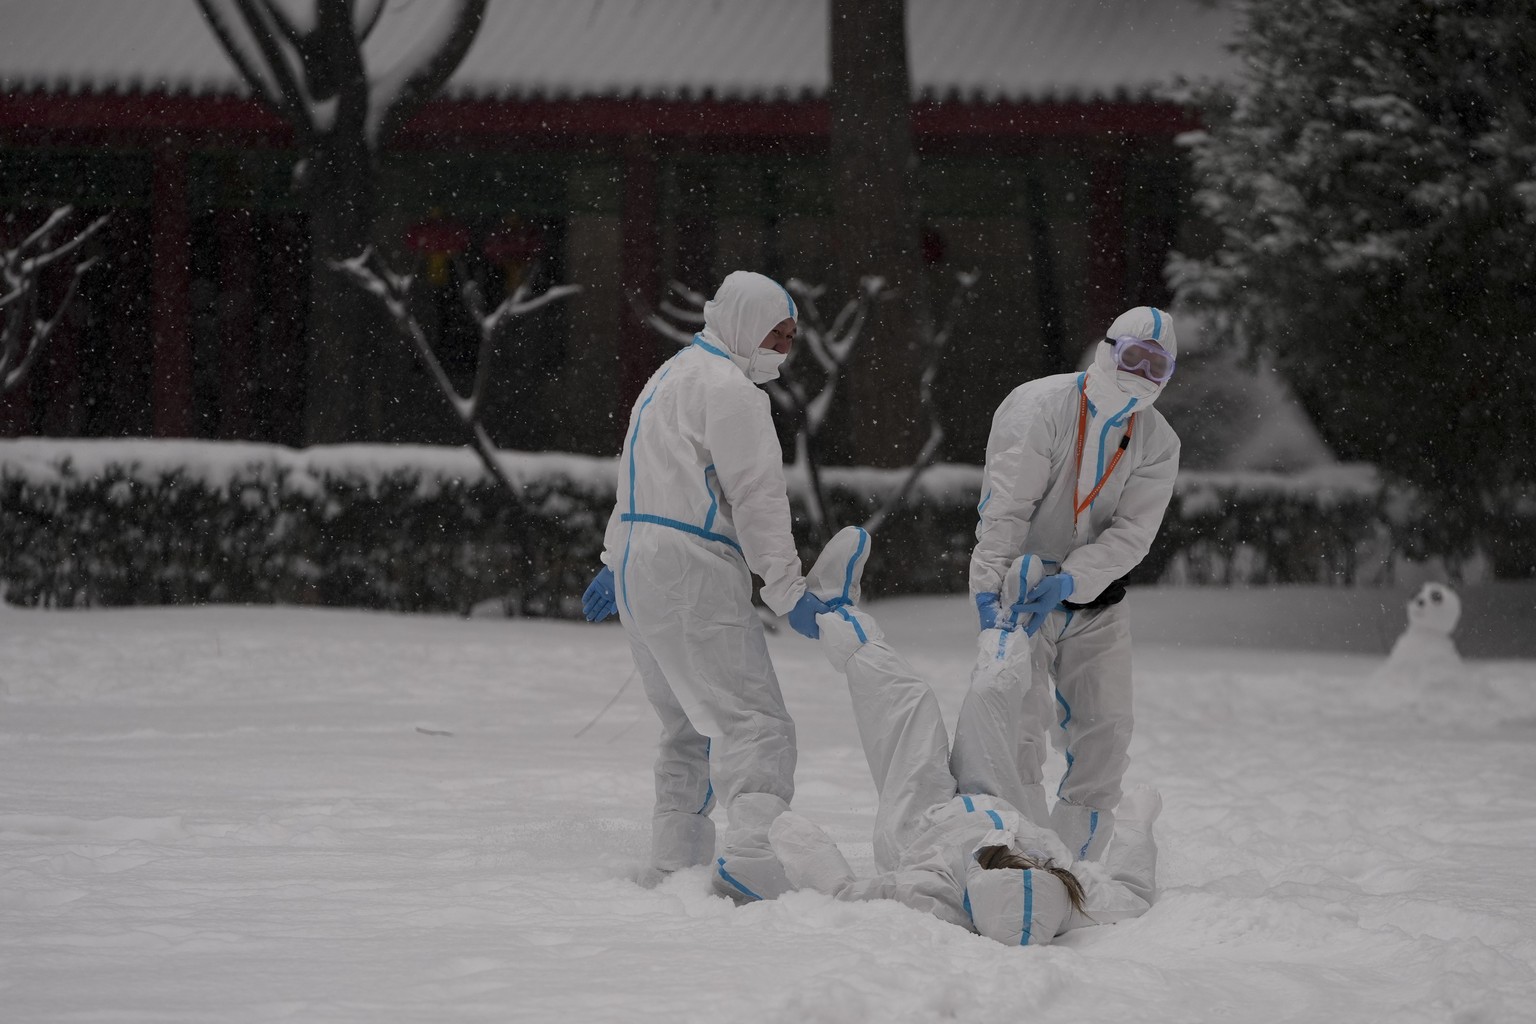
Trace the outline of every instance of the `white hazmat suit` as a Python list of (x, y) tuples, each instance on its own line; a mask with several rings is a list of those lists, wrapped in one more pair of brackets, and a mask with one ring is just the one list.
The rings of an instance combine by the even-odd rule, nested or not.
[(796, 751), (794, 725), (785, 707), (752, 598), (751, 572), (761, 577), (763, 602), (780, 615), (787, 613), (806, 590), (794, 544), (780, 448), (770, 416), (769, 399), (750, 379), (772, 379), (779, 356), (759, 346), (774, 327), (797, 312), (785, 289), (762, 275), (738, 271), (728, 276), (705, 309), (705, 329), (651, 377), (631, 413), (621, 457), (616, 507), (608, 525), (602, 559), (615, 576), (615, 599), (647, 695), (661, 720), (652, 844), (653, 867), (662, 873), (709, 862), (715, 851), (715, 832), (709, 813), (718, 800), (730, 823), (715, 874), (716, 890), (739, 899), (775, 896), (787, 884), (767, 845), (767, 827), (792, 799)]
[[(878, 876), (858, 880), (827, 835), (801, 815), (788, 812), (769, 830), (773, 848), (794, 887), (816, 889), (846, 902), (889, 898), (1010, 945), (1039, 945), (1074, 927), (1117, 922), (1144, 913), (1153, 900), (1156, 852), (1150, 826), (1161, 804), (1155, 793), (1140, 795), (1105, 864), (1072, 864), (1070, 853), (1052, 831), (1029, 821), (1002, 798), (961, 792), (949, 764), (949, 747), (939, 705), (930, 687), (887, 642), (873, 618), (858, 608), (858, 578), (868, 554), (867, 534), (850, 526), (833, 539), (809, 575), (811, 590), (834, 606), (834, 612), (818, 616), (823, 650), (834, 668), (845, 673), (858, 729), (879, 798), (873, 843)], [(976, 859), (977, 850), (998, 845), (1071, 869), (1085, 888), (1084, 912), (1072, 911), (1063, 882), (1044, 870), (983, 869)], [(978, 639), (978, 658), (1026, 686), (1031, 669), (1029, 645), (1023, 632), (988, 629)], [(1012, 598), (1020, 591), (1005, 587)]]
[[(1086, 372), (1044, 377), (1018, 386), (996, 410), (988, 442), (977, 538), (970, 565), (971, 595), (998, 594), (1010, 564), (1023, 553), (1038, 555), (1047, 573), (1069, 573), (1074, 585), (1068, 600), (1049, 613), (1034, 638), (1035, 664), (1024, 692), (1005, 676), (976, 674), (960, 713), (953, 761), (962, 788), (1003, 798), (1041, 825), (1048, 821), (1079, 860), (1100, 856), (1112, 836), (1133, 725), (1130, 628), (1120, 580), (1145, 557), (1167, 511), (1178, 467), (1180, 441), (1153, 404), (1164, 386), (1118, 368), (1111, 345), (1101, 344)], [(1161, 310), (1139, 306), (1117, 317), (1106, 336), (1150, 339), (1175, 356), (1177, 344), (1171, 317)], [(1042, 782), (1052, 675), (1067, 768), (1048, 816)]]

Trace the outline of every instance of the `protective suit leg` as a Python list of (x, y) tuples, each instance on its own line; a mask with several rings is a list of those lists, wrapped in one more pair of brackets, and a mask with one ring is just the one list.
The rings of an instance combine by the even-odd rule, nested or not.
[[(621, 619), (657, 669), (656, 680), (671, 694), (672, 701), (652, 697), (665, 725), (674, 703), (697, 734), (708, 737), (709, 776), (713, 779), (714, 797), (726, 811), (730, 823), (724, 841), (725, 870), (742, 884), (735, 887), (721, 875), (717, 857), (716, 890), (745, 899), (744, 888), (767, 898), (788, 887), (768, 845), (767, 826), (792, 798), (796, 757), (795, 734), (769, 656), (760, 620), (752, 607), (750, 577), (739, 555), (667, 530), (654, 530), (642, 548), (638, 541), (620, 578)], [(693, 813), (705, 802), (698, 803), (665, 808)], [(752, 863), (771, 864), (771, 870), (753, 872)]]
[(1116, 830), (1101, 866), (1083, 866), (1097, 869), (1079, 872), (1086, 889), (1086, 912), (1075, 912), (1069, 917), (1068, 928), (1115, 923), (1140, 916), (1148, 910), (1156, 897), (1155, 879), (1157, 852), (1153, 836), (1153, 824), (1162, 807), (1160, 794), (1150, 786), (1138, 786), (1124, 796), (1116, 810)]
[(1042, 781), (1047, 748), (1043, 725), (1047, 719), (1049, 699), (1048, 679), (1033, 672), (1030, 638), (1020, 631), (984, 630), (978, 638), (978, 653), (967, 692), (958, 715), (950, 765), (960, 793), (992, 795), (1007, 801), (1037, 825), (1048, 825), (1046, 794)]
[[(1079, 860), (1096, 860), (1102, 855), (1114, 831), (1114, 808), (1121, 799), (1121, 781), (1129, 763), (1128, 751), (1133, 728), (1130, 635), (1125, 603), (1069, 614), (1054, 612), (1046, 626), (1056, 634), (1045, 639), (1052, 648), (1067, 767), (1058, 790), (1059, 801), (1051, 813), (1051, 826)], [(1052, 630), (1058, 615), (1067, 619), (1059, 632)]]
[(857, 609), (845, 608), (818, 617), (823, 650), (834, 667), (846, 673), (855, 720), (879, 799), (873, 841), (876, 864), (884, 871), (892, 871), (902, 860), (901, 853), (928, 824), (928, 812), (947, 803), (956, 793), (955, 779), (950, 771), (948, 738), (937, 699), (931, 689), (906, 660), (887, 644), (875, 620)]
[(709, 815), (714, 805), (714, 793), (710, 782), (709, 739), (695, 730), (674, 696), (654, 658), (643, 644), (631, 637), (631, 650), (646, 693), (661, 722), (661, 735), (654, 768), (656, 797), (652, 830), (652, 868), (662, 874), (709, 862), (715, 849), (715, 826)]
[(1039, 558), (1029, 553), (1016, 558), (1005, 575), (1000, 597), (1003, 610), (999, 628), (980, 631), (970, 683), (957, 720), (951, 768), (961, 793), (993, 795), (1006, 801), (1037, 825), (1046, 826), (1048, 817), (1045, 791), (1041, 781), (1047, 751), (1044, 726), (1049, 699), (1047, 672), (1036, 672), (1032, 660), (1035, 645), (1020, 627), (1011, 607), (1040, 581), (1045, 570)]
[(1154, 788), (1145, 785), (1136, 787), (1124, 796), (1116, 810), (1116, 828), (1114, 840), (1105, 856), (1105, 864), (1113, 878), (1125, 885), (1131, 893), (1149, 905), (1154, 901), (1156, 894), (1155, 884), (1157, 851), (1153, 835), (1153, 825), (1162, 808), (1161, 796)]

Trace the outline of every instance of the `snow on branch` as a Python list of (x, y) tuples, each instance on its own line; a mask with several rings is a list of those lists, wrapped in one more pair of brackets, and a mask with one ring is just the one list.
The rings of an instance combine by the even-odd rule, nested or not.
[(312, 0), (308, 5), (278, 0), (196, 0), (206, 22), (250, 91), (276, 110), (304, 136), (327, 135), (339, 125), (359, 126), (372, 150), (447, 82), (478, 35), (488, 0), (440, 0), (425, 32), (391, 68), (371, 70), (363, 47), (385, 14), (386, 0)]
[(95, 256), (74, 264), (65, 294), (49, 316), (43, 311), (40, 291), (41, 281), (46, 271), (56, 264), (73, 259), (82, 247), (109, 219), (108, 214), (99, 217), (71, 236), (63, 227), (74, 211), (72, 207), (64, 206), (54, 211), (43, 224), (12, 249), (0, 250), (0, 394), (10, 391), (22, 382), (51, 338), (76, 294), (81, 276), (96, 263)]
[(354, 258), (331, 264), (355, 285), (380, 301), (404, 340), (410, 345), (460, 422), (470, 434), (472, 446), (488, 472), (518, 499), (522, 495), (497, 458), (497, 449), (481, 422), (490, 369), (502, 327), (510, 320), (581, 291), (580, 285), (560, 285), (533, 296), (529, 283), (538, 275), (530, 272), (512, 294), (489, 311), (479, 286), (467, 278), (460, 295), (477, 328), (480, 343), (473, 385), (467, 397), (457, 390), (438, 358), (429, 337), (409, 308), (415, 275), (395, 273), (375, 250), (370, 248)]

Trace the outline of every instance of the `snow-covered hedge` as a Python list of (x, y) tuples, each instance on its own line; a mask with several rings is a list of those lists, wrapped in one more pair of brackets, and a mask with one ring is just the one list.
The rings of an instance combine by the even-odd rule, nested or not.
[[(562, 454), (505, 453), (505, 466), (524, 491), (521, 503), (509, 499), (466, 449), (401, 446), (340, 446), (300, 450), (242, 443), (18, 439), (0, 442), (0, 582), (10, 603), (61, 607), (199, 602), (281, 602), (463, 612), (485, 603), (508, 614), (574, 616), (597, 559), (615, 488), (615, 460)], [(1143, 582), (1354, 582), (1378, 579), (1402, 544), (1375, 474), (1360, 466), (1297, 476), (1184, 475), (1157, 546), (1136, 574)], [(882, 526), (867, 573), (869, 592), (883, 594), (964, 590), (981, 474), (974, 466), (940, 465), (923, 475), (911, 500)], [(837, 523), (861, 522), (901, 477), (895, 471), (835, 469), (828, 472), (831, 514)]]

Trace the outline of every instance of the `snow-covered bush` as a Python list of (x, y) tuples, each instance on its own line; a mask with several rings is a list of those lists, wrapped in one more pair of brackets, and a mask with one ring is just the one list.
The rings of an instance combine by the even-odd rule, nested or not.
[(577, 456), (529, 454), (507, 462), (525, 500), (519, 508), (465, 449), (347, 446), (296, 451), (272, 446), (216, 443), (72, 442), (0, 442), (0, 572), (9, 602), (26, 605), (69, 606), (215, 602), (289, 602), (405, 610), (468, 612), (478, 602), (495, 599), (512, 615), (570, 615), (579, 611), (579, 596), (597, 560), (613, 490), (611, 462)]
[[(524, 497), (515, 504), (467, 448), (336, 446), (300, 450), (241, 443), (0, 440), (0, 586), (10, 604), (63, 607), (212, 602), (289, 603), (466, 613), (480, 605), (510, 615), (576, 617), (581, 593), (597, 566), (604, 529), (615, 497), (615, 460), (563, 454), (502, 453), (501, 464)], [(1360, 467), (1344, 466), (1298, 474), (1183, 474), (1161, 534), (1133, 580), (1144, 583), (1388, 582), (1395, 562), (1425, 555), (1422, 510)], [(908, 500), (889, 514), (866, 570), (867, 591), (877, 595), (964, 591), (982, 472), (975, 466), (940, 464), (922, 474)], [(831, 468), (825, 471), (826, 512), (834, 523), (860, 523), (906, 483), (906, 469)], [(806, 480), (792, 472), (788, 480), (806, 563), (817, 554), (805, 508)]]

